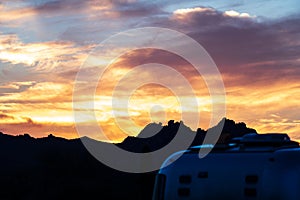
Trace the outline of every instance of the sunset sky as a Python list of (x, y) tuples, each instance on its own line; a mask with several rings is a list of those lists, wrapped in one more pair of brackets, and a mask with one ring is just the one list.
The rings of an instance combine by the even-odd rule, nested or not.
[[(151, 49), (141, 49), (128, 52), (114, 61), (103, 79), (99, 81), (94, 74), (94, 68), (89, 69), (86, 76), (91, 76), (90, 82), (84, 83), (79, 91), (76, 107), (73, 107), (73, 92), (77, 73), (98, 44), (115, 34), (134, 28), (153, 27), (168, 28), (188, 35), (204, 47), (216, 64), (222, 77), (226, 93), (226, 117), (239, 122), (245, 122), (248, 127), (255, 128), (259, 133), (276, 132), (288, 133), (293, 139), (300, 140), (300, 7), (298, 0), (224, 0), (180, 1), (176, 0), (152, 1), (119, 0), (115, 1), (97, 0), (59, 0), (55, 1), (41, 0), (0, 0), (0, 131), (12, 135), (27, 133), (35, 137), (43, 137), (49, 134), (69, 138), (79, 137), (74, 120), (74, 109), (94, 109), (90, 106), (93, 101), (97, 123), (101, 126), (107, 137), (113, 141), (120, 141), (128, 135), (135, 135), (146, 125), (152, 121), (166, 123), (169, 119), (181, 120), (182, 110), (191, 114), (184, 122), (189, 126), (196, 109), (200, 110), (200, 126), (204, 129), (208, 128), (211, 115), (212, 101), (204, 80), (195, 73), (187, 61), (169, 52)], [(128, 108), (129, 117), (121, 108), (113, 112), (112, 99), (122, 102), (122, 94), (112, 95), (118, 81), (124, 80), (127, 84), (145, 80), (144, 74), (155, 80), (159, 76), (170, 82), (174, 88), (184, 87), (164, 70), (159, 73), (151, 72), (155, 67), (134, 72), (130, 71), (133, 67), (149, 63), (159, 63), (172, 67), (181, 73), (195, 90), (198, 107), (189, 106), (179, 101), (178, 96), (188, 102), (191, 97), (188, 93), (175, 94), (171, 89), (157, 83), (141, 85), (133, 91), (121, 90), (130, 93)], [(87, 135), (102, 140), (97, 134), (89, 132), (90, 118), (83, 116), (77, 123), (85, 124)], [(94, 83), (98, 84), (94, 99), (84, 93)], [(97, 55), (97, 62), (105, 62), (106, 55)], [(112, 112), (116, 113), (120, 119), (118, 127)], [(121, 46), (117, 44), (111, 47), (111, 53)], [(128, 79), (122, 79), (127, 73)]]

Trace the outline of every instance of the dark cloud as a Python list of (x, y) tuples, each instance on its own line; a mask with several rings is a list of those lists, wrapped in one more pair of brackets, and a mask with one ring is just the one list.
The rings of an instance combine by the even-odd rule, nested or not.
[[(207, 50), (213, 58), (219, 67), (222, 73), (231, 75), (238, 74), (244, 74), (248, 81), (253, 81), (258, 78), (273, 79), (277, 79), (284, 75), (290, 75), (295, 78), (295, 76), (300, 76), (300, 71), (298, 57), (299, 57), (300, 47), (296, 38), (300, 38), (300, 30), (299, 25), (300, 19), (295, 19), (266, 24), (268, 23), (260, 23), (250, 26), (235, 27), (229, 26), (221, 26), (216, 30), (208, 31), (205, 35), (200, 32), (191, 33), (191, 36), (197, 39)], [(298, 32), (294, 32), (295, 26), (299, 28)], [(294, 24), (290, 22), (294, 20)]]
[[(213, 8), (207, 8), (203, 7), (188, 9), (184, 12), (177, 12), (166, 14), (158, 4), (117, 1), (113, 1), (111, 12), (118, 13), (118, 17), (122, 19), (128, 17), (136, 20), (136, 23), (132, 23), (133, 26), (156, 26), (170, 28), (183, 32), (187, 34), (199, 42), (210, 54), (224, 76), (230, 76), (233, 81), (227, 84), (249, 84), (255, 82), (259, 84), (290, 79), (297, 80), (300, 75), (299, 61), (298, 60), (300, 49), (300, 43), (298, 42), (300, 37), (300, 16), (295, 16), (278, 20), (274, 20), (262, 19), (245, 14), (237, 13), (228, 13), (219, 11)], [(160, 52), (155, 54), (159, 61), (165, 60), (165, 62), (158, 62), (171, 65), (178, 64), (178, 59), (171, 59), (174, 57)], [(133, 58), (130, 62), (132, 64), (139, 64), (138, 59)], [(73, 77), (75, 71), (62, 75)], [(152, 17), (140, 19), (139, 17), (148, 15)], [(96, 5), (99, 1), (89, 1)], [(145, 58), (145, 55), (141, 57)]]
[(133, 17), (146, 16), (161, 13), (163, 12), (160, 7), (150, 2), (146, 2), (124, 1), (120, 0), (116, 1), (104, 0), (89, 0), (85, 1), (79, 0), (60, 0), (58, 1), (48, 1), (34, 6), (34, 10), (41, 13), (65, 14), (71, 11), (70, 14), (83, 11), (86, 9), (90, 9), (96, 11), (97, 15), (102, 16), (100, 17), (106, 16), (111, 19), (112, 16), (117, 17)]
[(27, 117), (23, 117), (24, 120), (25, 118), (26, 122), (22, 123), (25, 125), (23, 126), (37, 127), (42, 127), (43, 125), (39, 123), (33, 121), (31, 118)]
[(78, 72), (78, 69), (74, 69), (70, 70), (67, 70), (57, 74), (57, 76), (59, 76), (68, 80), (75, 80), (76, 76)]
[(148, 3), (144, 3), (136, 2), (137, 3), (125, 4), (118, 4), (116, 7), (116, 12), (118, 12), (119, 13), (121, 17), (140, 17), (159, 14), (167, 13), (163, 11), (157, 6), (158, 5)]
[(36, 84), (35, 82), (30, 82), (24, 83), (20, 82), (12, 83), (14, 82), (10, 83), (10, 85), (5, 86), (1, 86), (1, 83), (0, 86), (0, 96), (18, 92), (23, 92), (25, 91)]
[[(162, 18), (152, 23), (157, 26), (172, 28), (187, 34), (200, 43), (208, 52), (216, 63), (219, 69), (224, 76), (236, 77), (236, 81), (231, 82), (230, 84), (245, 83), (249, 83), (257, 81), (266, 83), (269, 81), (273, 82), (280, 79), (283, 80), (290, 78), (298, 81), (300, 74), (299, 60), (300, 44), (299, 40), (300, 36), (300, 16), (293, 16), (276, 20), (261, 19), (254, 17), (240, 14), (236, 16), (230, 15), (216, 10), (212, 8), (205, 8), (201, 7), (188, 10), (175, 11), (172, 16), (167, 19)], [(148, 25), (151, 25), (151, 20)]]
[(37, 129), (43, 128), (43, 124), (35, 122), (31, 118), (27, 117), (22, 117), (22, 119), (26, 121), (22, 122), (12, 122), (8, 123), (4, 121), (9, 120), (15, 120), (17, 119), (13, 116), (12, 115), (0, 114), (0, 124), (2, 124), (1, 129), (1, 131), (6, 131), (6, 126), (9, 127), (22, 127), (22, 129), (26, 129), (39, 128)]
[(0, 120), (5, 120), (10, 119), (11, 120), (15, 119), (13, 116), (4, 114), (0, 114)]
[(88, 1), (74, 0), (58, 0), (56, 1), (48, 1), (34, 5), (34, 10), (38, 12), (45, 13), (52, 13), (50, 12), (56, 13), (60, 13), (64, 14), (63, 10), (65, 11), (76, 10), (76, 9), (79, 10), (85, 7), (86, 7), (86, 2)]

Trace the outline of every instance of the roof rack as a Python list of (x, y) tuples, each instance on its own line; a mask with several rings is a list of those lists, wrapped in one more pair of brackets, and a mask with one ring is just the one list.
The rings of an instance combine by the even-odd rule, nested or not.
[(290, 139), (288, 135), (283, 133), (272, 133), (264, 134), (250, 133), (248, 134), (247, 134), (242, 137), (236, 137), (232, 139), (228, 142), (223, 144), (214, 144), (216, 145), (208, 144), (190, 147), (189, 149), (192, 153), (193, 152), (199, 151), (200, 148), (207, 148), (211, 149), (216, 152), (229, 150), (234, 149), (240, 151), (247, 149), (252, 150), (250, 149), (254, 147), (259, 149), (256, 150), (263, 151), (266, 146), (265, 150), (272, 151), (283, 148), (292, 148), (299, 147), (299, 143), (291, 140)]

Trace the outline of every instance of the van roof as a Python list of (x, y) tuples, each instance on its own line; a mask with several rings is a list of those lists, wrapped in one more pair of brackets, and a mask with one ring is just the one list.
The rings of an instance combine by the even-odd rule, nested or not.
[(212, 152), (219, 152), (230, 151), (228, 152), (237, 151), (273, 151), (284, 148), (292, 148), (299, 147), (299, 143), (294, 141), (291, 141), (288, 135), (287, 134), (279, 133), (258, 134), (256, 133), (251, 133), (247, 134), (242, 137), (237, 137), (232, 139), (228, 142), (227, 143), (215, 144), (216, 145), (208, 144), (190, 147), (187, 152), (188, 153), (197, 152), (202, 148), (207, 148), (212, 149)]

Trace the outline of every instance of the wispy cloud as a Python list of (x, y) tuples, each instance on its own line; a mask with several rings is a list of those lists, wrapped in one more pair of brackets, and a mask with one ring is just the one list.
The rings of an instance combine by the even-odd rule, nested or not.
[(67, 41), (53, 41), (49, 42), (29, 43), (24, 43), (15, 35), (10, 35), (2, 34), (0, 37), (0, 60), (3, 62), (9, 62), (12, 64), (22, 64), (33, 67), (36, 72), (40, 70), (45, 71), (50, 71), (54, 68), (60, 67), (73, 60), (81, 60), (85, 55), (81, 55), (90, 49), (87, 47), (76, 47), (75, 44)]
[(11, 8), (7, 7), (3, 4), (1, 4), (0, 7), (0, 24), (4, 24), (8, 26), (16, 26), (17, 23), (18, 25), (18, 20), (35, 16), (36, 14), (35, 10), (31, 8), (26, 7), (16, 8)]

